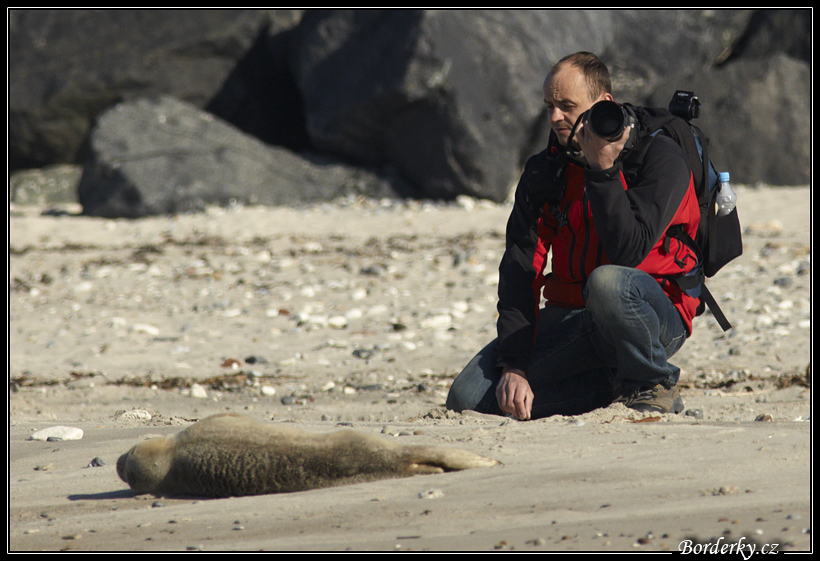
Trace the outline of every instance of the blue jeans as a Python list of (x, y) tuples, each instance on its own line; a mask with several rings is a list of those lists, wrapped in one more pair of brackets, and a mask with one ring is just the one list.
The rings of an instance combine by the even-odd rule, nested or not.
[[(637, 269), (606, 264), (595, 269), (588, 278), (584, 290), (586, 307), (577, 309), (548, 306), (540, 310), (536, 339), (526, 375), (534, 395), (532, 418), (560, 415), (576, 415), (609, 405), (615, 397), (615, 386), (626, 390), (663, 385), (669, 388), (678, 382), (680, 369), (667, 361), (680, 348), (686, 339), (686, 329), (679, 313), (656, 280), (646, 273)], [(446, 401), (447, 408), (456, 411), (473, 410), (485, 413), (502, 414), (494, 393), (502, 371), (496, 367), (496, 350), (497, 341), (493, 341), (476, 355), (453, 382)]]

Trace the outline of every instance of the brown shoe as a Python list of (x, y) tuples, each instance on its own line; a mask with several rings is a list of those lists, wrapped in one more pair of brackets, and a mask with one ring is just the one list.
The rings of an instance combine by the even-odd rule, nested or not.
[(625, 396), (617, 401), (623, 402), (627, 407), (644, 412), (669, 413), (679, 413), (685, 408), (677, 386), (667, 389), (663, 385), (659, 384), (653, 387), (640, 389), (634, 391), (630, 394)]

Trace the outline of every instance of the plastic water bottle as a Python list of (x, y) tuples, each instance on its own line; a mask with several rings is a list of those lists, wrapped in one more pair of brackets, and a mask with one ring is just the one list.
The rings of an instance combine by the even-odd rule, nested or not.
[(717, 197), (717, 216), (724, 216), (730, 213), (734, 210), (736, 204), (737, 196), (730, 184), (730, 172), (721, 172), (719, 175), (719, 191)]

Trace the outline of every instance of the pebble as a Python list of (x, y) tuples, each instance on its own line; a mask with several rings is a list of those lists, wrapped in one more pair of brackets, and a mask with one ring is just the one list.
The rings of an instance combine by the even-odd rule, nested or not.
[(419, 492), (419, 498), (424, 499), (435, 499), (443, 497), (444, 495), (443, 491), (438, 489), (430, 490)]
[(29, 436), (29, 440), (46, 441), (56, 441), (79, 440), (83, 438), (83, 431), (80, 429), (75, 427), (61, 426), (54, 426), (36, 432)]
[(207, 390), (201, 385), (197, 383), (193, 383), (191, 387), (190, 392), (191, 397), (202, 399), (207, 398), (208, 396)]
[(137, 323), (132, 325), (130, 329), (131, 332), (144, 334), (152, 336), (157, 336), (160, 334), (160, 330), (155, 326), (148, 324), (141, 323)]
[(145, 421), (150, 420), (154, 417), (149, 411), (142, 409), (136, 409), (132, 410), (126, 411), (117, 415), (117, 420), (124, 421)]
[(332, 328), (337, 329), (343, 329), (347, 327), (348, 323), (348, 319), (346, 316), (338, 315), (337, 316), (333, 316), (327, 319), (327, 325)]
[(89, 463), (86, 467), (88, 468), (93, 467), (101, 467), (106, 465), (104, 461), (99, 457), (95, 457)]
[(248, 364), (265, 364), (269, 363), (268, 359), (262, 356), (255, 355), (251, 355), (245, 358), (245, 362)]
[(372, 358), (376, 351), (372, 349), (355, 349), (352, 354), (355, 357), (362, 359), (368, 359)]

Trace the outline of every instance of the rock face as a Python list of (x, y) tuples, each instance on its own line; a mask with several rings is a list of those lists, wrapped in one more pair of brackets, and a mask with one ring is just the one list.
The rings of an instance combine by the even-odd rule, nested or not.
[(264, 13), (244, 10), (11, 10), (9, 14), (9, 156), (11, 169), (80, 161), (82, 145), (96, 117), (107, 108), (119, 102), (148, 95), (167, 94), (202, 106), (218, 92), (222, 84), (245, 54), (264, 25)]
[[(665, 106), (676, 89), (695, 90), (704, 105), (699, 125), (712, 137), (712, 157), (739, 183), (801, 184), (809, 182), (810, 138), (809, 134), (811, 13), (807, 10), (158, 10), (11, 10), (9, 16), (9, 162), (11, 171), (61, 164), (86, 165), (80, 194), (89, 214), (132, 216), (189, 210), (230, 201), (281, 204), (328, 199), (349, 193), (443, 199), (465, 195), (497, 201), (505, 200), (525, 158), (543, 145), (549, 128), (542, 106), (541, 83), (550, 66), (564, 55), (579, 50), (592, 50), (610, 66), (616, 100)], [(112, 131), (111, 121), (158, 103), (186, 114), (175, 126), (198, 124), (192, 138), (170, 142), (171, 122), (130, 122), (130, 133)], [(147, 193), (116, 161), (128, 161), (131, 169), (150, 152), (153, 164), (132, 177), (148, 175), (164, 192)], [(216, 128), (240, 149), (213, 154)], [(336, 162), (329, 179), (327, 165), (315, 165), (317, 156)], [(240, 164), (236, 158), (249, 149), (254, 156)], [(210, 151), (208, 166), (201, 155)], [(194, 149), (199, 140), (210, 144)]]
[(269, 146), (211, 115), (173, 97), (160, 97), (124, 102), (103, 113), (91, 134), (90, 156), (78, 188), (80, 201), (87, 215), (135, 218), (148, 215), (198, 211), (210, 204), (228, 205), (234, 203), (281, 205), (320, 201), (335, 197), (362, 194), (374, 197), (397, 196), (389, 183), (364, 170), (317, 159), (313, 161), (300, 157), (285, 149)]

